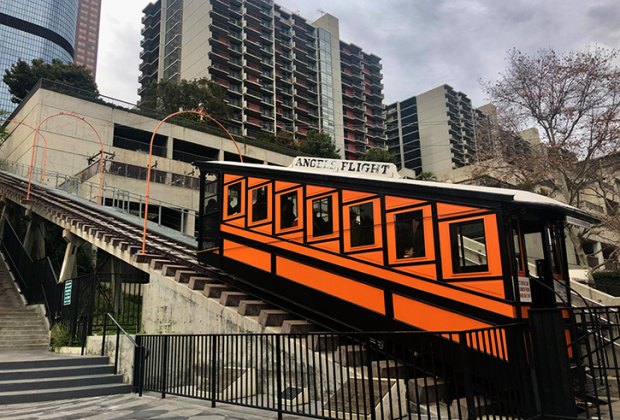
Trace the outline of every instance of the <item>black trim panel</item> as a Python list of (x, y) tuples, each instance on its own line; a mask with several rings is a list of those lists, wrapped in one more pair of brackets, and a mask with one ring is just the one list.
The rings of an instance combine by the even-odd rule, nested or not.
[(73, 57), (75, 55), (73, 46), (69, 41), (61, 36), (57, 33), (49, 29), (15, 17), (0, 12), (0, 25), (3, 25), (38, 36), (56, 44), (62, 48)]

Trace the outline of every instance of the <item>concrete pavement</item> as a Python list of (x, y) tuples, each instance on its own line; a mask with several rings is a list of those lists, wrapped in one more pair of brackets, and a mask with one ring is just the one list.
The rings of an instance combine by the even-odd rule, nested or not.
[[(277, 419), (277, 413), (273, 412), (225, 404), (218, 404), (216, 408), (211, 408), (211, 402), (170, 396), (162, 399), (156, 394), (149, 393), (140, 398), (137, 394), (130, 394), (35, 403), (0, 405), (0, 419), (30, 420), (49, 419), (87, 419), (91, 420), (122, 419), (131, 420), (154, 419), (179, 420), (193, 419), (208, 420), (250, 420)], [(292, 420), (299, 420), (303, 417), (285, 415), (283, 419)]]

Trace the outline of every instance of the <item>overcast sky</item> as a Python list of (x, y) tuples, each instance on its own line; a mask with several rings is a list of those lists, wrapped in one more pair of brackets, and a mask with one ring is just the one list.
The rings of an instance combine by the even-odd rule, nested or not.
[[(341, 40), (360, 46), (366, 52), (382, 57), (385, 104), (405, 99), (446, 83), (467, 94), (476, 106), (486, 103), (479, 81), (494, 81), (503, 70), (506, 51), (513, 48), (532, 53), (541, 48), (551, 48), (561, 51), (580, 49), (593, 44), (620, 50), (620, 3), (616, 0), (345, 0), (282, 0), (277, 3), (311, 21), (317, 19), (324, 11), (339, 18)], [(149, 0), (102, 0), (102, 9), (97, 77), (100, 93), (134, 103), (137, 99), (139, 55), (140, 51), (141, 10), (148, 4)]]

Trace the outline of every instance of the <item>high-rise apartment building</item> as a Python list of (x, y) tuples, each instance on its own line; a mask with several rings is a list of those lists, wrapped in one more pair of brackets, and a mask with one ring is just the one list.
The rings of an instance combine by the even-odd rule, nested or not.
[(253, 137), (262, 132), (289, 132), (296, 140), (303, 140), (311, 129), (330, 133), (343, 157), (354, 159), (365, 153), (368, 147), (384, 147), (385, 137), (381, 65), (379, 57), (366, 53), (357, 46), (340, 41), (337, 17), (326, 14), (313, 23), (269, 0), (158, 0), (144, 8), (140, 93), (150, 83), (163, 79), (189, 80), (206, 77), (225, 88), (228, 103), (234, 111), (232, 119), (227, 123), (231, 132)]
[(77, 25), (75, 39), (75, 52), (74, 61), (76, 64), (83, 65), (88, 69), (95, 79), (96, 73), (99, 33), (101, 6), (101, 0), (79, 0)]
[[(78, 8), (78, 0), (30, 0), (28, 1), (0, 1), (0, 74), (2, 74), (20, 59), (29, 62), (37, 57), (47, 62), (57, 59), (72, 63), (74, 55), (74, 46)], [(0, 111), (12, 111), (16, 105), (11, 102), (8, 87), (0, 80)]]
[(438, 174), (473, 163), (476, 156), (475, 124), (480, 112), (472, 108), (471, 100), (464, 94), (447, 85), (443, 85), (403, 101), (392, 104), (387, 107), (387, 142), (389, 150), (395, 153), (398, 158), (398, 167), (415, 170), (418, 174), (423, 171)]

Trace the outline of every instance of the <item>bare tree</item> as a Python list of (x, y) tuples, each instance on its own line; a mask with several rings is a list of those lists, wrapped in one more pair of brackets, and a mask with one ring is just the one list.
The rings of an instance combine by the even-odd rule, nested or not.
[[(546, 193), (572, 205), (583, 208), (585, 193), (604, 177), (600, 159), (620, 152), (620, 69), (616, 64), (618, 57), (618, 51), (597, 47), (559, 54), (552, 50), (541, 50), (533, 55), (527, 55), (515, 49), (508, 52), (506, 69), (497, 81), (485, 84), (484, 89), (492, 103), (497, 106), (497, 122), (503, 129), (487, 137), (494, 139), (486, 149), (487, 157), (481, 156), (483, 170), (492, 170), (505, 179), (509, 178), (522, 188)], [(541, 136), (541, 144), (518, 140), (514, 134), (529, 127), (537, 128)], [(580, 251), (579, 241), (591, 232), (571, 227), (568, 234), (576, 249)], [(489, 159), (489, 150), (494, 159)]]

